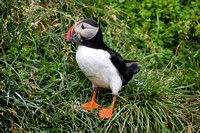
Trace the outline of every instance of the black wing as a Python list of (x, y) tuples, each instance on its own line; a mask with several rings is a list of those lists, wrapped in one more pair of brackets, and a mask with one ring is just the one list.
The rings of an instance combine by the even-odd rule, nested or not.
[(140, 61), (134, 60), (123, 59), (125, 63), (138, 62)]
[(125, 76), (125, 73), (127, 69), (127, 67), (124, 60), (123, 59), (119, 54), (113, 53), (111, 51), (110, 55), (111, 53), (111, 60), (114, 65), (122, 76)]
[[(138, 68), (136, 63), (134, 63), (127, 67), (126, 64), (127, 63), (134, 62), (138, 62), (140, 61), (131, 60), (123, 59), (117, 52), (106, 46), (104, 46), (103, 49), (110, 53), (111, 57), (111, 59), (110, 57), (111, 61), (115, 67), (116, 67), (118, 71), (121, 75), (122, 76), (123, 84), (124, 85), (129, 81), (130, 81), (133, 75), (137, 73), (138, 71), (139, 73), (139, 68)], [(136, 70), (137, 72), (135, 72)]]
[(127, 69), (127, 67), (125, 63), (129, 63), (127, 61), (129, 60), (124, 60), (117, 52), (106, 46), (107, 47), (102, 48), (105, 50), (110, 53), (111, 57), (112, 58), (110, 58), (113, 64), (117, 69), (121, 75), (125, 78), (125, 73)]

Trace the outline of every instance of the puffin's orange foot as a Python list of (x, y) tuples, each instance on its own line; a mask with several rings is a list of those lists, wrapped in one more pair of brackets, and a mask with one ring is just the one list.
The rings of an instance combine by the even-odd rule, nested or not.
[(106, 118), (110, 118), (112, 114), (113, 110), (113, 108), (108, 108), (110, 109), (104, 108), (99, 111), (99, 115), (101, 118), (105, 117)]
[(85, 109), (87, 110), (92, 111), (94, 110), (91, 108), (96, 108), (100, 107), (100, 105), (93, 101), (80, 105), (83, 107), (90, 107)]

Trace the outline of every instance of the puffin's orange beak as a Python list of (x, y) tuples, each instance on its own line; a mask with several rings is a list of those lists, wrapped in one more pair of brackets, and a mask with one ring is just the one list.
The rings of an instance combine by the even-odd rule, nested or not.
[(74, 24), (69, 30), (67, 33), (66, 38), (68, 41), (68, 38), (72, 36), (72, 32), (74, 27)]

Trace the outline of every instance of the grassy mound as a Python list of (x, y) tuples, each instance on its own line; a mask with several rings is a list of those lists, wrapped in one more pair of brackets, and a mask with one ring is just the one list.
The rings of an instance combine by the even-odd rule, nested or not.
[[(166, 1), (160, 2), (153, 0), (148, 2), (128, 1), (121, 0), (115, 1), (111, 0), (107, 1), (63, 1), (36, 1), (18, 1), (7, 0), (1, 1), (0, 32), (0, 132), (28, 132), (32, 131), (37, 132), (141, 132), (198, 132), (200, 125), (200, 72), (199, 68), (200, 64), (200, 4), (198, 0), (194, 1)], [(139, 60), (139, 64), (141, 71), (133, 78), (131, 82), (122, 89), (116, 103), (113, 116), (109, 120), (99, 118), (97, 109), (92, 112), (88, 112), (80, 107), (81, 104), (90, 101), (92, 93), (91, 84), (77, 66), (75, 59), (75, 53), (76, 49), (74, 45), (66, 42), (65, 37), (67, 31), (76, 21), (88, 17), (94, 18), (100, 25), (103, 31), (104, 40), (107, 45), (118, 52), (125, 58)], [(95, 101), (103, 107), (109, 107), (112, 100), (112, 96), (110, 90), (101, 90)]]

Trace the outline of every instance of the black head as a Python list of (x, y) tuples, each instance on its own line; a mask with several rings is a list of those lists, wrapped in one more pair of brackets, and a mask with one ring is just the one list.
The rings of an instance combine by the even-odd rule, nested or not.
[(72, 26), (68, 32), (66, 37), (67, 39), (77, 33), (79, 33), (81, 36), (83, 40), (91, 40), (99, 33), (97, 32), (101, 32), (101, 37), (102, 35), (102, 33), (100, 28), (96, 21), (90, 18), (87, 18), (83, 19), (78, 22), (74, 25)]

